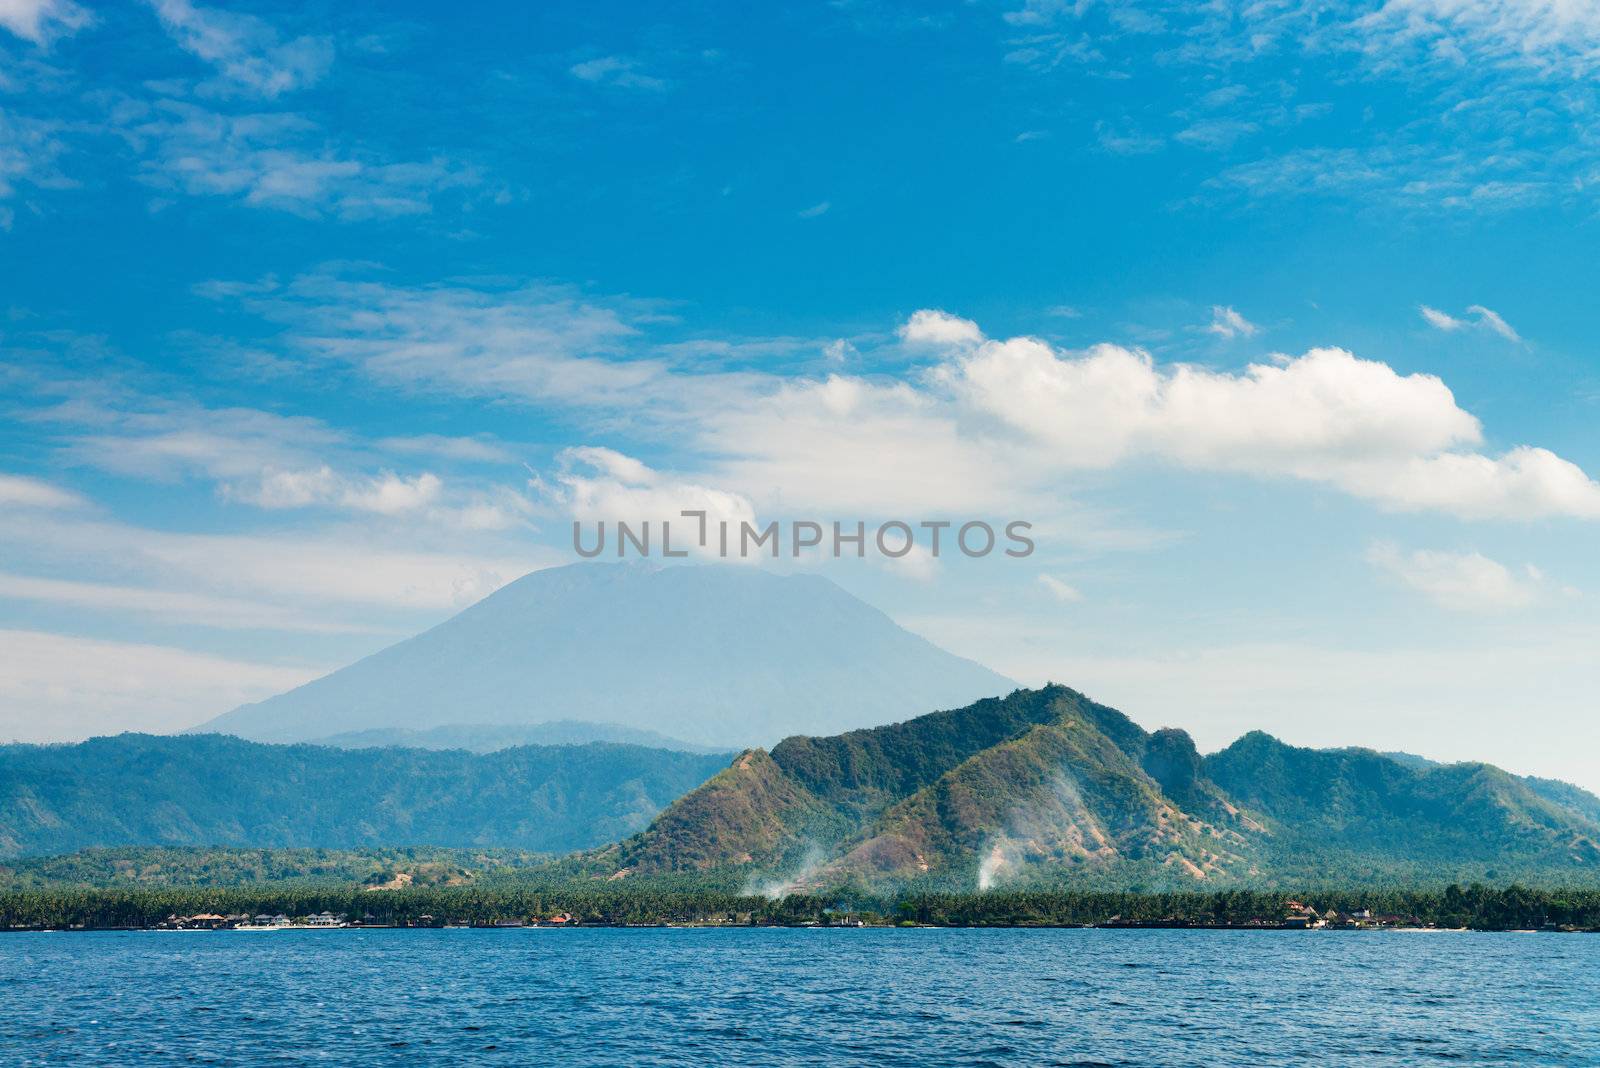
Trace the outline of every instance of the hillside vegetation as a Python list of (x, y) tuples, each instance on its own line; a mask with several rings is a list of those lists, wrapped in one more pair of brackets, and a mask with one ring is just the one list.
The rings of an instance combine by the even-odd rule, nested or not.
[(574, 875), (640, 880), (695, 873), (708, 880), (785, 892), (839, 885), (919, 885), (967, 890), (1006, 886), (1180, 887), (1201, 885), (1432, 884), (1474, 879), (1600, 883), (1600, 831), (1592, 796), (1572, 786), (1518, 778), (1490, 765), (1404, 762), (1367, 750), (1297, 749), (1258, 731), (1203, 759), (1182, 730), (1146, 731), (1125, 716), (1064, 687), (1050, 686), (886, 726), (826, 738), (789, 738), (768, 752), (754, 750), (670, 807), (641, 834), (558, 866)]
[(253, 743), (222, 735), (161, 736), (127, 734), (70, 745), (0, 745), (0, 859), (122, 845), (289, 847), (336, 849), (405, 846), (490, 847), (558, 854), (610, 842), (645, 827), (662, 808), (724, 767), (729, 757), (602, 743), (573, 746), (522, 746), (486, 754), (389, 748), (355, 749)]

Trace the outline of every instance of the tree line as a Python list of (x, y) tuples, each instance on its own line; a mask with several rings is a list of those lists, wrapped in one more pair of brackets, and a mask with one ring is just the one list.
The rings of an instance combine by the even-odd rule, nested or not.
[(680, 923), (779, 924), (830, 923), (849, 916), (870, 922), (956, 926), (1082, 926), (1116, 922), (1206, 926), (1277, 922), (1296, 902), (1321, 912), (1366, 910), (1412, 923), (1483, 930), (1558, 928), (1600, 930), (1600, 890), (1452, 885), (1441, 889), (1372, 889), (1305, 893), (1237, 889), (1212, 893), (1005, 891), (971, 894), (929, 892), (882, 897), (856, 890), (768, 898), (679, 883), (623, 887), (430, 887), (380, 891), (316, 886), (14, 890), (0, 893), (0, 929), (75, 928), (103, 929), (155, 927), (172, 917), (202, 914), (307, 916), (324, 912), (375, 925), (489, 924), (536, 921), (564, 913), (584, 924), (611, 925)]

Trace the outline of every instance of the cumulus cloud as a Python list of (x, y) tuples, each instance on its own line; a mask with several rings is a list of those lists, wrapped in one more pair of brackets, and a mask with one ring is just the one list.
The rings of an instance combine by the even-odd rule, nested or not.
[[(405, 389), (507, 399), (605, 421), (625, 411), (638, 431), (667, 436), (688, 460), (668, 483), (734, 495), (764, 512), (845, 510), (864, 515), (956, 509), (975, 512), (1066, 506), (1071, 474), (1141, 461), (1319, 483), (1394, 510), (1443, 512), (1469, 518), (1600, 517), (1600, 487), (1580, 467), (1531, 444), (1487, 454), (1482, 427), (1437, 376), (1406, 373), (1339, 348), (1318, 348), (1227, 371), (1158, 362), (1145, 351), (1109, 343), (1071, 351), (1035, 337), (989, 338), (976, 322), (936, 309), (918, 309), (897, 330), (898, 340), (935, 356), (935, 363), (900, 375), (832, 373), (816, 379), (728, 369), (722, 354), (711, 367), (695, 366), (694, 345), (651, 346), (644, 329), (663, 312), (648, 302), (585, 299), (571, 289), (544, 286), (473, 289), (457, 286), (406, 288), (321, 276), (299, 280), (252, 303), (289, 326), (290, 343), (306, 361), (335, 360)], [(550, 486), (577, 502), (660, 488), (658, 484), (597, 466), (595, 455), (576, 451)], [(314, 470), (319, 464), (277, 463), (277, 471)]]
[(1238, 375), (1185, 366), (1160, 369), (1146, 353), (1104, 344), (1080, 354), (1059, 352), (1036, 338), (984, 342), (939, 369), (938, 377), (960, 401), (1051, 449), (1059, 468), (1104, 468), (1138, 455), (1166, 459), (1194, 469), (1241, 472), (1322, 482), (1395, 509), (1444, 511), (1468, 517), (1530, 518), (1551, 515), (1600, 516), (1600, 487), (1578, 467), (1546, 450), (1521, 446), (1495, 458), (1472, 450), (1483, 439), (1479, 420), (1459, 407), (1444, 382), (1428, 374), (1401, 375), (1383, 363), (1363, 360), (1344, 350), (1327, 348), (1248, 367)]
[(947, 346), (976, 345), (984, 340), (984, 335), (975, 322), (954, 316), (940, 310), (924, 309), (915, 312), (898, 330), (899, 337), (908, 344)]
[(326, 72), (333, 59), (332, 43), (326, 38), (308, 36), (285, 41), (270, 24), (253, 15), (198, 6), (187, 0), (149, 0), (163, 27), (181, 48), (214, 67), (227, 85), (269, 98), (313, 84)]
[(1430, 326), (1446, 332), (1454, 332), (1470, 326), (1488, 330), (1511, 342), (1520, 343), (1522, 339), (1515, 329), (1502, 317), (1492, 310), (1481, 305), (1468, 306), (1467, 314), (1473, 318), (1459, 318), (1427, 305), (1419, 305), (1419, 313)]
[(1446, 452), (1435, 455), (1391, 458), (1383, 462), (1367, 461), (1343, 465), (1333, 479), (1353, 493), (1401, 511), (1440, 511), (1472, 519), (1530, 519), (1557, 516), (1600, 519), (1600, 486), (1578, 466), (1543, 448), (1519, 446), (1497, 457), (1469, 452)]
[(43, 44), (54, 38), (70, 34), (90, 23), (92, 18), (86, 9), (70, 0), (0, 0), (0, 26), (19, 37), (37, 44)]
[(742, 521), (754, 523), (757, 515), (750, 501), (742, 495), (660, 473), (634, 458), (608, 448), (585, 446), (563, 450), (557, 458), (561, 468), (551, 480), (535, 479), (535, 486), (543, 500), (576, 520), (586, 523), (600, 521), (631, 523), (676, 521), (674, 548), (696, 548), (688, 533), (698, 537), (697, 520), (679, 518), (682, 510), (704, 511), (710, 527), (726, 521), (734, 531)]
[(764, 508), (874, 516), (952, 511), (970, 513), (1012, 511), (1029, 502), (1028, 488), (1039, 487), (1037, 459), (1025, 449), (963, 428), (959, 411), (948, 398), (905, 382), (881, 381), (836, 374), (820, 380), (796, 380), (731, 407), (706, 411), (696, 428), (698, 446), (713, 457), (705, 473), (713, 484), (734, 487)]
[(1519, 574), (1499, 563), (1476, 552), (1448, 552), (1424, 550), (1404, 551), (1391, 544), (1380, 543), (1372, 546), (1367, 553), (1367, 561), (1404, 587), (1421, 594), (1439, 606), (1453, 611), (1492, 612), (1523, 608), (1535, 602), (1541, 594), (1542, 574), (1535, 568), (1528, 566)]
[(1238, 337), (1252, 337), (1258, 333), (1260, 328), (1230, 306), (1213, 305), (1211, 309), (1212, 319), (1206, 330), (1211, 333), (1226, 339)]

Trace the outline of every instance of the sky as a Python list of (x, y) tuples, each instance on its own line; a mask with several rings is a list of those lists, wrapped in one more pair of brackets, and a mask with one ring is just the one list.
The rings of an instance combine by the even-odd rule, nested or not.
[(0, 739), (63, 740), (126, 730), (174, 731), (307, 680), (436, 623), (531, 569), (573, 562), (571, 522), (668, 517), (686, 506), (737, 519), (1030, 521), (1038, 548), (1030, 558), (785, 559), (777, 567), (818, 570), (922, 635), (1029, 684), (1062, 681), (1153, 726), (1184, 726), (1208, 750), (1258, 727), (1296, 744), (1400, 749), (1600, 786), (1599, 356), (1600, 9), (1585, 0), (1221, 0), (1203, 5), (1113, 0), (743, 5), (87, 2), (0, 0)]

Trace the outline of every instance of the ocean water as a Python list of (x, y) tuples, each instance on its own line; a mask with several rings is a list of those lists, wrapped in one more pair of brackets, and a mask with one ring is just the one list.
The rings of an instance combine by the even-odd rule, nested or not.
[(615, 1065), (1242, 1065), (1600, 1064), (1600, 936), (1471, 933), (1099, 930), (532, 929), (20, 934), (0, 935), (0, 1065)]

